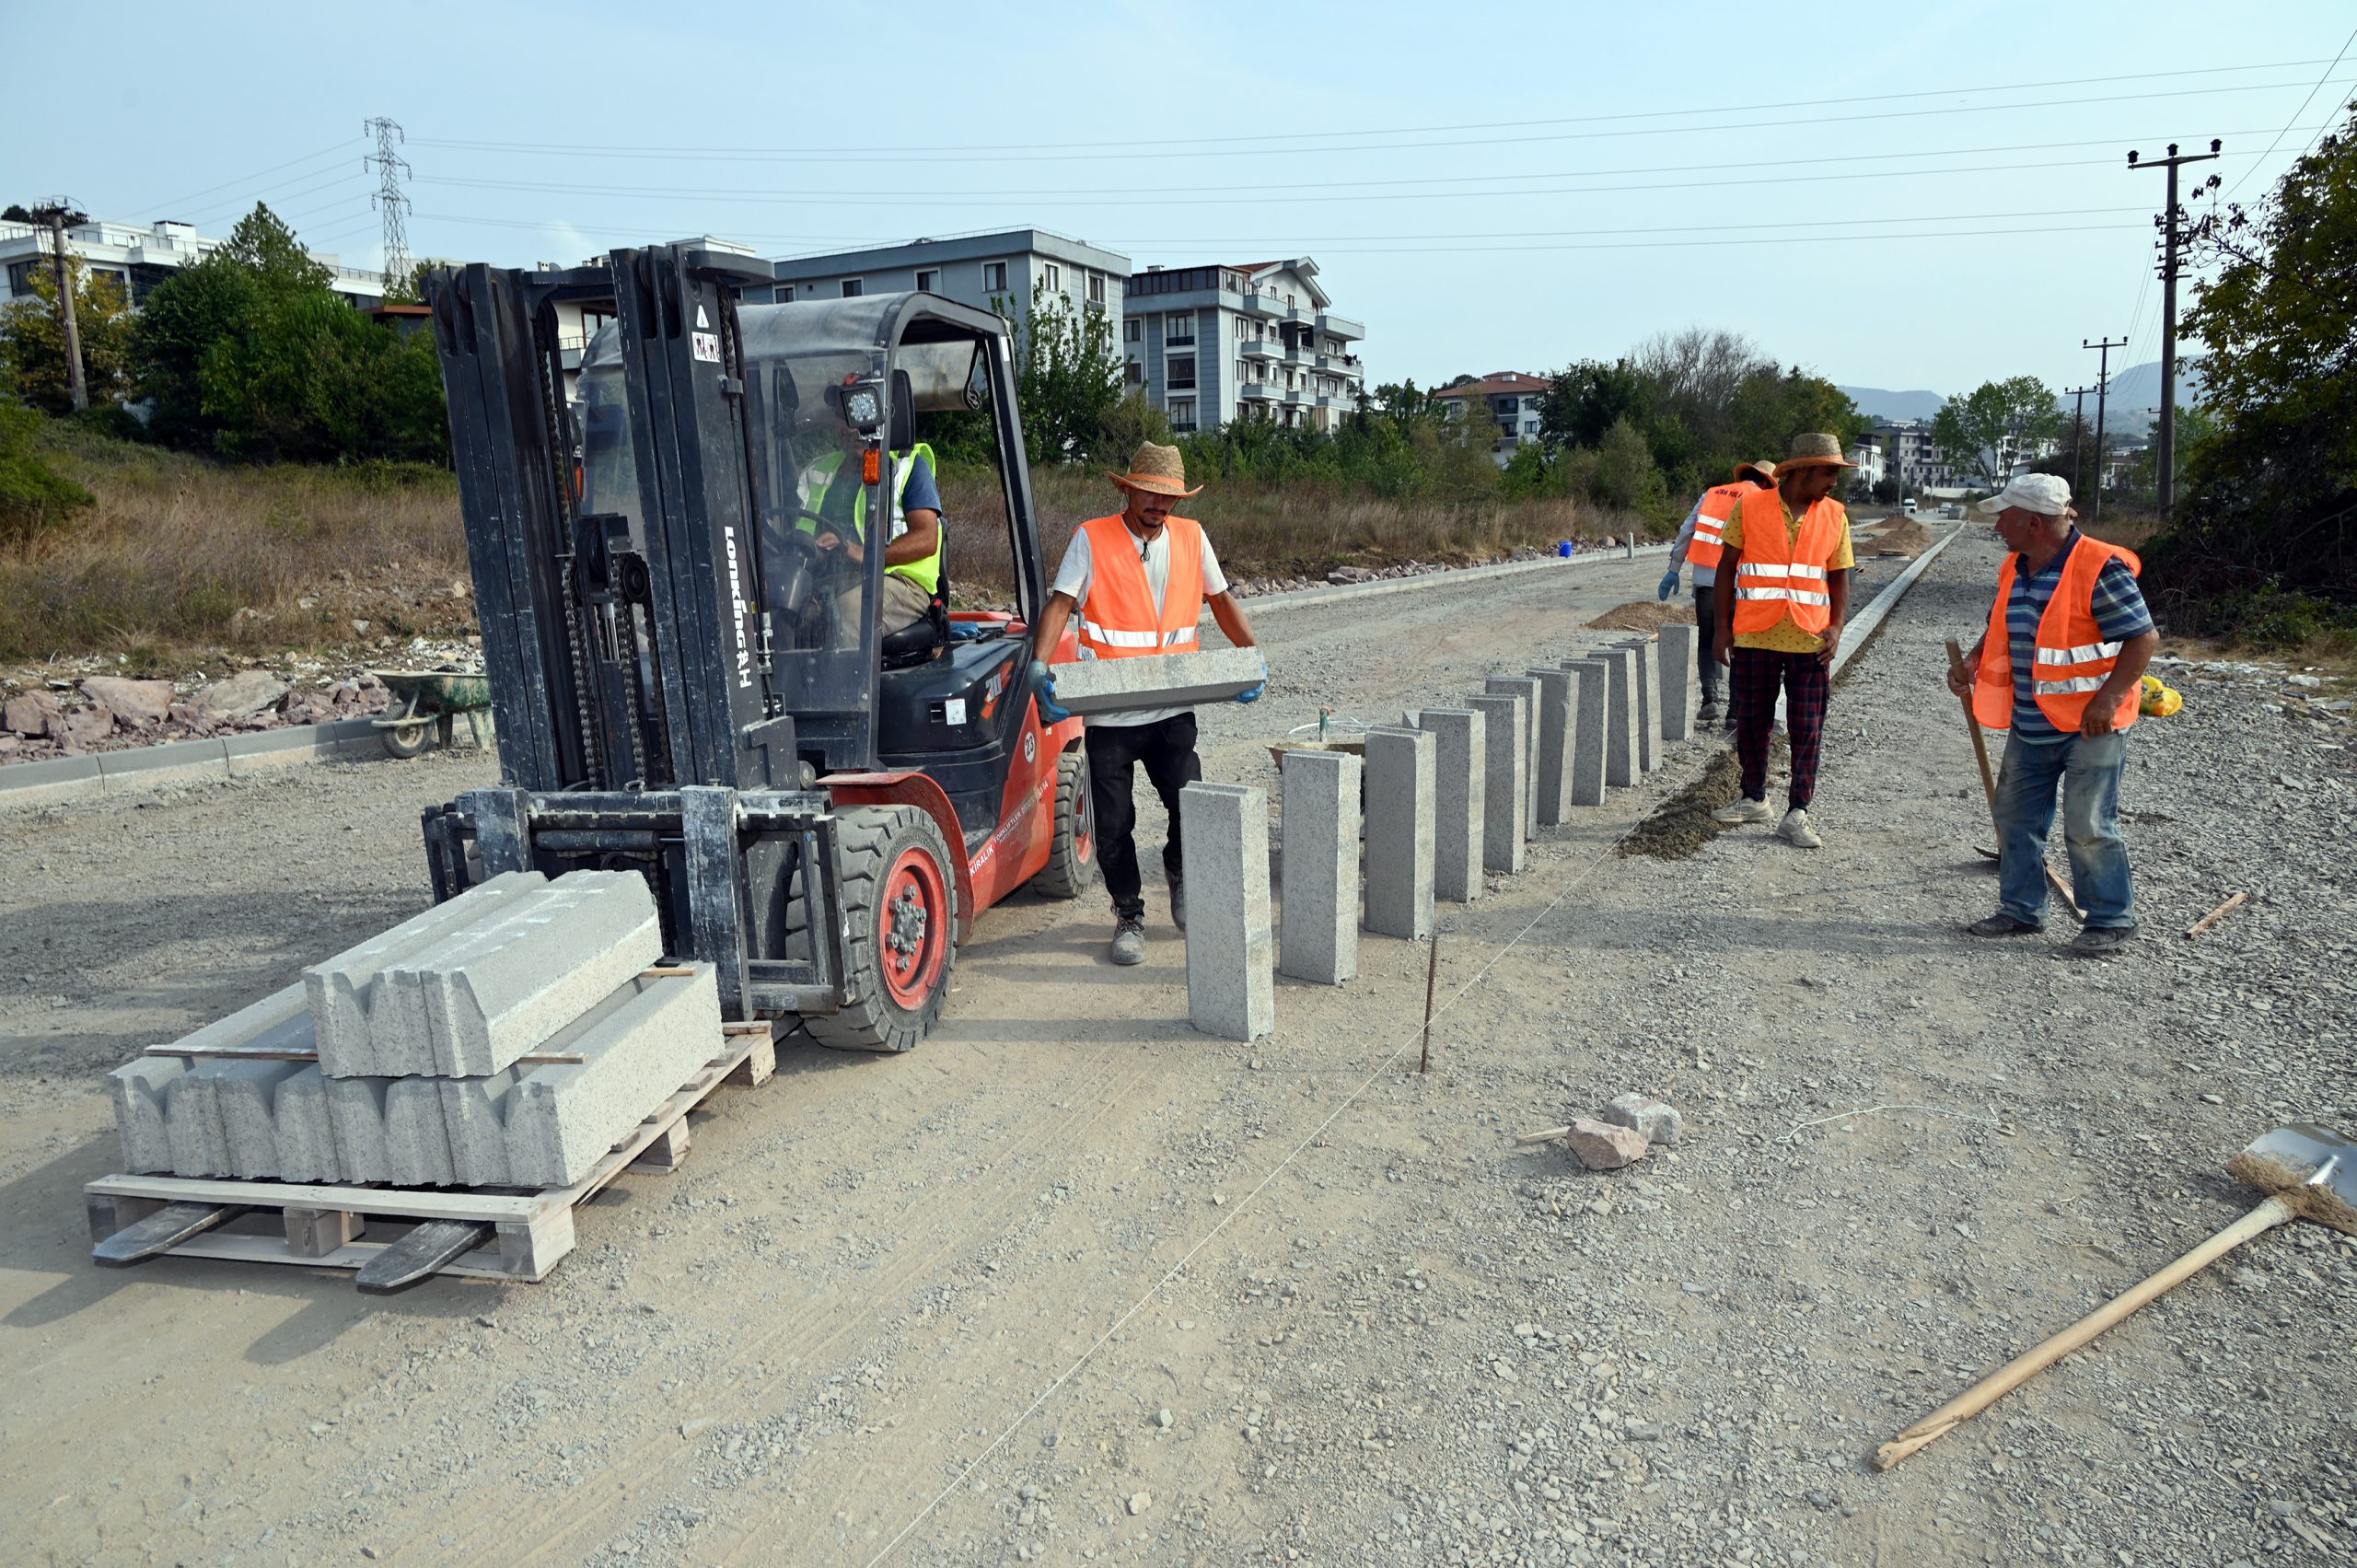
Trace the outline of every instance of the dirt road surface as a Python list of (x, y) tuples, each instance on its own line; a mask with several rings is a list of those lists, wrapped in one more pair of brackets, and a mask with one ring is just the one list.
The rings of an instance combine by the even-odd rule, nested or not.
[[(878, 1061), (789, 1047), (773, 1083), (712, 1100), (679, 1174), (626, 1177), (580, 1217), (581, 1249), (538, 1286), (443, 1280), (395, 1299), (359, 1298), (345, 1275), (171, 1260), (116, 1274), (88, 1265), (79, 1187), (116, 1161), (100, 1074), (424, 904), (416, 808), (491, 776), (474, 755), (337, 767), (0, 821), (0, 1452), (12, 1561), (54, 1562), (1333, 1563), (2328, 1563), (2357, 1555), (2357, 1361), (2346, 1345), (2357, 1245), (2309, 1227), (2270, 1237), (1888, 1476), (1866, 1468), (1872, 1447), (1983, 1372), (2239, 1214), (2247, 1201), (2219, 1167), (2249, 1135), (2285, 1118), (2351, 1124), (2349, 726), (2274, 671), (2176, 672), (2186, 713), (2140, 728), (2127, 797), (2147, 939), (2111, 963), (2057, 957), (2067, 932), (1979, 946), (1956, 927), (1994, 906), (1979, 791), (1938, 645), (1983, 616), (1996, 551), (1968, 539), (1939, 560), (1836, 693), (1813, 855), (1747, 829), (1674, 863), (1615, 854), (1621, 835), (1700, 772), (1716, 739), (1677, 748), (1664, 772), (1535, 845), (1528, 870), (1445, 912), (1434, 1072), (1413, 1073), (1425, 947), (1368, 936), (1359, 981), (1332, 990), (1280, 981), (1278, 1033), (1244, 1047), (1186, 1028), (1183, 950), (1151, 885), (1148, 963), (1105, 966), (1106, 909), (1021, 896), (981, 922), (943, 1028), (910, 1057)], [(1269, 698), (1203, 715), (1208, 776), (1274, 784), (1262, 745), (1325, 703), (1377, 720), (1587, 644), (1580, 621), (1651, 590), (1656, 561), (1268, 613)], [(1511, 1140), (1632, 1088), (1677, 1102), (1687, 1136), (1634, 1170), (1599, 1177)], [(2237, 888), (2254, 899), (2198, 943), (2176, 934)]]

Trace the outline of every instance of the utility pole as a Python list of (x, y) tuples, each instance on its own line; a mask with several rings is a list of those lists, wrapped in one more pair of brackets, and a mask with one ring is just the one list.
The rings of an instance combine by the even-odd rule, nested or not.
[(64, 231), (66, 215), (75, 210), (70, 198), (60, 196), (52, 198), (34, 210), (34, 216), (47, 223), (51, 232), (53, 268), (58, 294), (58, 309), (64, 342), (70, 400), (74, 411), (87, 410), (88, 401), (78, 334), (72, 273), (68, 261)]
[(384, 286), (387, 296), (407, 283), (409, 271), (404, 221), (410, 204), (401, 187), (400, 180), (412, 172), (406, 161), (394, 149), (405, 140), (401, 126), (389, 118), (379, 117), (366, 121), (364, 130), (376, 138), (377, 151), (364, 160), (364, 168), (374, 167), (381, 174), (380, 185), (372, 201), (382, 215)]
[(2096, 387), (2098, 399), (2097, 441), (2098, 470), (2096, 491), (2093, 521), (2099, 522), (2105, 479), (2105, 424), (2107, 391), (2107, 364), (2109, 348), (2127, 346), (2128, 338), (2118, 340), (2083, 341), (2083, 349), (2100, 350), (2098, 382)]
[(2207, 155), (2179, 155), (2177, 143), (2168, 144), (2167, 157), (2154, 164), (2140, 164), (2137, 151), (2130, 151), (2128, 162), (2131, 168), (2158, 167), (2166, 168), (2166, 209), (2155, 225), (2164, 229), (2162, 363), (2161, 403), (2155, 447), (2155, 476), (2159, 511), (2165, 519), (2173, 502), (2175, 449), (2174, 417), (2176, 403), (2176, 285), (2180, 273), (2180, 248), (2184, 237), (2178, 194), (2178, 170), (2181, 165), (2217, 158), (2222, 143), (2213, 137)]
[[(2073, 430), (2073, 463), (2072, 480), (2072, 487), (2074, 496), (2079, 490), (2081, 479), (2081, 459), (2084, 429), (2084, 399), (2091, 392), (2098, 392), (2098, 388), (2084, 387), (2077, 389), (2065, 389), (2062, 395), (2070, 395), (2075, 399)], [(2098, 494), (2100, 490), (2100, 447), (2099, 444)]]

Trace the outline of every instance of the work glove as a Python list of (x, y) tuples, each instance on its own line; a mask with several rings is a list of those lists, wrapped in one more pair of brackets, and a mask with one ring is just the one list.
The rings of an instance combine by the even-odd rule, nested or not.
[(1037, 703), (1043, 722), (1050, 725), (1071, 717), (1070, 712), (1056, 703), (1054, 679), (1045, 661), (1035, 658), (1031, 663), (1031, 671), (1037, 689)]
[(1673, 567), (1661, 580), (1657, 588), (1657, 598), (1665, 601), (1671, 598), (1678, 590), (1680, 578), (1680, 572), (1678, 568)]
[(1246, 691), (1237, 694), (1233, 700), (1238, 704), (1248, 704), (1258, 701), (1265, 691), (1265, 679)]

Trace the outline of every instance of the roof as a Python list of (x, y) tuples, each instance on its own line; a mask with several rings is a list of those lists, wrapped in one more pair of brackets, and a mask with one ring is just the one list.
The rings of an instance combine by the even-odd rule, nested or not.
[(1507, 396), (1547, 393), (1552, 387), (1547, 378), (1518, 372), (1495, 372), (1479, 380), (1458, 386), (1435, 389), (1431, 395), (1436, 400), (1462, 399), (1479, 396)]

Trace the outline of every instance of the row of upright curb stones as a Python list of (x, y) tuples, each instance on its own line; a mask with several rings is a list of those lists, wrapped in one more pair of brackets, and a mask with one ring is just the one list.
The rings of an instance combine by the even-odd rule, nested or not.
[(400, 1186), (569, 1186), (717, 1051), (722, 1037), (714, 972), (709, 964), (647, 975), (662, 955), (659, 922), (645, 879), (633, 872), (579, 871), (551, 880), (538, 873), (506, 873), (305, 971), (301, 981), (113, 1072), (110, 1086), (126, 1171), (308, 1182), (390, 1183)]
[(1274, 1028), (1274, 973), (1331, 986), (1356, 977), (1360, 930), (1417, 941), (1433, 934), (1435, 900), (1469, 903), (1482, 895), (1485, 873), (1519, 873), (1531, 838), (1664, 765), (1666, 745), (1694, 734), (1699, 630), (1673, 623), (1657, 633), (1614, 640), (1556, 667), (1492, 677), (1464, 708), (1428, 708), (1366, 733), (1364, 756), (1306, 747), (1283, 753), (1282, 926), (1271, 921), (1267, 791), (1257, 786), (1191, 783), (1181, 793), (1185, 880), (1189, 894), (1188, 980), (1191, 1023), (1206, 1034), (1248, 1041)]

